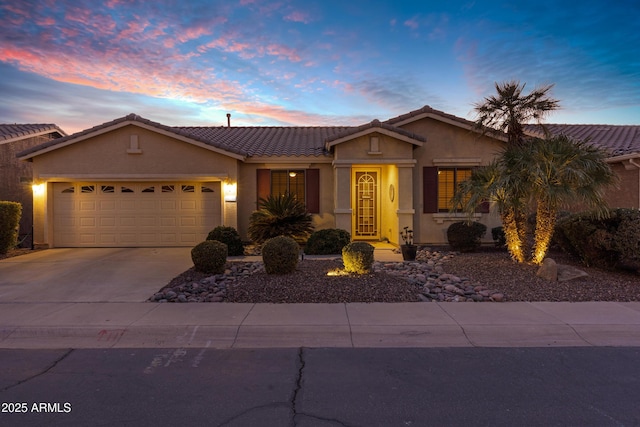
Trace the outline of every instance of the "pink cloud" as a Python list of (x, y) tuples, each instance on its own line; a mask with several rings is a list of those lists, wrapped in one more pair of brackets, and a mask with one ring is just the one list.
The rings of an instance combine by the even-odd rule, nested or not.
[(417, 30), (419, 28), (419, 24), (416, 17), (410, 19), (405, 21), (404, 24), (406, 26), (413, 30)]
[(285, 58), (292, 62), (300, 62), (301, 58), (295, 49), (279, 44), (271, 44), (266, 47), (266, 53), (272, 56), (276, 56), (280, 58)]
[(310, 18), (308, 14), (304, 12), (296, 11), (290, 13), (282, 18), (286, 21), (297, 22), (306, 24), (310, 22)]

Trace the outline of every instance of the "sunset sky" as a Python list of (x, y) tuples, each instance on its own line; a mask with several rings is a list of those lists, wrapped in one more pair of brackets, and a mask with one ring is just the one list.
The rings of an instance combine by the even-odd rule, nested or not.
[(226, 125), (226, 113), (231, 113), (233, 126), (358, 125), (377, 119), (384, 120), (427, 105), (473, 121), (473, 104), (494, 93), (494, 82), (518, 79), (531, 89), (542, 84), (555, 84), (551, 95), (560, 100), (563, 108), (546, 119), (552, 123), (640, 124), (640, 3), (636, 0), (598, 0), (478, 1), (272, 0), (152, 0), (0, 0), (0, 123), (54, 123), (70, 134), (132, 113), (169, 125)]

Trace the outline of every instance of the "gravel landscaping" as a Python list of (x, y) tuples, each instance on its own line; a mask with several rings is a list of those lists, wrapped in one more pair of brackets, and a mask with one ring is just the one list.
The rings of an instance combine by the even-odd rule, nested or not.
[(286, 275), (269, 275), (265, 273), (261, 262), (228, 262), (225, 273), (220, 275), (204, 274), (191, 269), (181, 274), (151, 297), (150, 301), (171, 302), (317, 303), (372, 302), (453, 301), (461, 302), (476, 301), (640, 301), (640, 274), (632, 272), (612, 272), (581, 266), (561, 253), (551, 252), (550, 256), (561, 264), (573, 265), (587, 272), (590, 276), (563, 282), (553, 282), (536, 277), (537, 266), (517, 264), (511, 261), (506, 251), (493, 248), (484, 248), (477, 252), (460, 254), (437, 248), (432, 250), (420, 250), (417, 262), (382, 263), (376, 261), (373, 273), (362, 275), (326, 275), (330, 271), (339, 272), (342, 266), (341, 259), (327, 260), (306, 259), (299, 263), (297, 271)]

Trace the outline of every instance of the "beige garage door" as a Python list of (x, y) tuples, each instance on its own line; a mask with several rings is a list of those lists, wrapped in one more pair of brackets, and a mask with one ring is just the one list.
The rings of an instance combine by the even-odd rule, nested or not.
[(219, 182), (203, 183), (163, 183), (153, 182), (145, 183), (100, 182), (96, 183), (55, 183), (53, 187), (54, 213), (54, 245), (60, 247), (128, 247), (151, 246), (192, 246), (204, 240), (210, 230), (221, 224), (221, 190)]

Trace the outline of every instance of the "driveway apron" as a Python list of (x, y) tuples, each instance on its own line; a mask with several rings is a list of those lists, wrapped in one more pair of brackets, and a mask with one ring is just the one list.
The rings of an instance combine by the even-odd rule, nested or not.
[(0, 260), (0, 303), (18, 302), (142, 302), (176, 276), (191, 267), (190, 248), (65, 248), (45, 250), (22, 256)]

